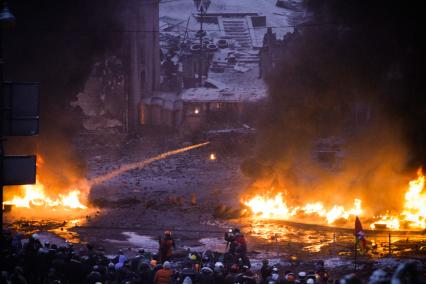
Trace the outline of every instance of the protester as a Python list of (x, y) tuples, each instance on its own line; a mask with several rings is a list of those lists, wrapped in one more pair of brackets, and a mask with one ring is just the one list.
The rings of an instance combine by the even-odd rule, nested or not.
[(169, 260), (173, 254), (173, 250), (175, 247), (175, 242), (171, 235), (171, 231), (165, 231), (164, 236), (163, 238), (159, 237), (159, 251), (160, 261), (163, 262)]
[(170, 262), (166, 261), (165, 261), (162, 268), (157, 271), (154, 277), (154, 284), (168, 284), (171, 282), (173, 273)]
[[(45, 242), (43, 246), (36, 234), (24, 241), (23, 236), (5, 237), (5, 244), (2, 248), (1, 271), (1, 283), (10, 284), (49, 284), (58, 283), (71, 284), (75, 283), (104, 284), (204, 284), (288, 284), (292, 283), (307, 284), (323, 284), (331, 282), (345, 284), (353, 284), (364, 283), (354, 274), (348, 275), (339, 280), (332, 280), (324, 265), (324, 261), (318, 261), (315, 265), (315, 272), (295, 271), (296, 266), (286, 266), (294, 271), (281, 272), (282, 268), (278, 264), (271, 267), (267, 258), (262, 261), (262, 267), (258, 270), (253, 271), (250, 265), (245, 265), (242, 256), (249, 257), (245, 254), (239, 255), (236, 250), (234, 255), (228, 253), (222, 254), (208, 250), (203, 253), (191, 252), (180, 258), (176, 254), (174, 263), (166, 261), (162, 264), (156, 259), (160, 258), (140, 249), (134, 258), (127, 256), (120, 250), (116, 256), (109, 259), (101, 253), (95, 250), (94, 245), (89, 244), (84, 248), (76, 251), (72, 245), (58, 246)], [(418, 277), (416, 263), (405, 262), (392, 275), (380, 269), (373, 272), (369, 278), (369, 284), (380, 284), (397, 283), (417, 284), (422, 283)], [(22, 239), (24, 246), (17, 241)]]
[(269, 261), (267, 259), (263, 259), (262, 262), (262, 266), (260, 272), (261, 276), (261, 280), (263, 284), (268, 282), (267, 281), (268, 277), (270, 277), (272, 272), (272, 268), (269, 265)]

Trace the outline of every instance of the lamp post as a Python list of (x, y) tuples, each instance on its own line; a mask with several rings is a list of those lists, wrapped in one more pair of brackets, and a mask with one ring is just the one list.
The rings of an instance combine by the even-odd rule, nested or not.
[(203, 18), (207, 12), (207, 10), (211, 2), (210, 0), (194, 0), (194, 3), (200, 16), (200, 29), (197, 33), (199, 37), (200, 43), (199, 67), (198, 73), (199, 85), (202, 86), (203, 66), (203, 61), (204, 57), (203, 50), (203, 38), (205, 34), (203, 30)]
[(3, 1), (1, 6), (0, 17), (0, 202), (1, 206), (0, 219), (0, 241), (2, 244), (3, 238), (3, 171), (3, 164), (4, 150), (3, 145), (4, 107), (4, 91), (3, 82), (4, 78), (3, 69), (4, 64), (3, 53), (3, 29), (13, 26), (15, 23), (15, 19), (14, 15), (10, 11), (6, 1)]

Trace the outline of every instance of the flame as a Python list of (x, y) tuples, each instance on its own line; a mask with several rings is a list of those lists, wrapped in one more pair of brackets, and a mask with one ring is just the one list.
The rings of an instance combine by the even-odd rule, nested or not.
[(244, 203), (249, 207), (250, 207), (253, 213), (260, 218), (267, 219), (289, 219), (292, 215), (292, 213), (284, 201), (281, 193), (278, 193), (274, 198), (270, 198), (266, 196), (258, 195), (255, 196), (250, 200)]
[(394, 229), (396, 230), (400, 229), (402, 223), (408, 224), (408, 228), (417, 228), (426, 229), (426, 193), (424, 190), (425, 178), (422, 172), (421, 167), (417, 172), (417, 179), (410, 181), (408, 185), (408, 189), (405, 195), (405, 201), (403, 209), (399, 216), (395, 216), (388, 214), (389, 213), (378, 217), (381, 218), (370, 226), (372, 228), (376, 228), (376, 225), (381, 225), (385, 226), (390, 229)]
[(87, 209), (87, 206), (83, 205), (80, 201), (79, 197), (81, 193), (79, 190), (75, 189), (70, 190), (67, 194), (58, 194), (58, 197), (54, 199), (46, 195), (44, 185), (37, 180), (36, 184), (32, 185), (24, 185), (21, 187), (23, 191), (23, 196), (17, 195), (13, 196), (11, 200), (3, 202), (4, 205), (13, 205), (16, 207), (32, 208), (33, 207), (62, 207), (72, 209)]
[[(353, 207), (349, 209), (337, 204), (327, 208), (321, 201), (306, 204), (302, 206), (288, 206), (281, 192), (274, 195), (268, 193), (264, 194), (258, 194), (247, 200), (242, 200), (242, 203), (250, 208), (255, 217), (263, 219), (275, 219), (290, 220), (302, 216), (310, 216), (315, 215), (319, 217), (327, 224), (332, 224), (341, 219), (348, 220), (352, 217), (363, 215), (362, 203), (361, 199), (355, 199)], [(403, 208), (399, 214), (392, 214), (388, 212), (373, 217), (373, 221), (370, 226), (371, 229), (384, 229), (399, 230), (406, 227), (414, 229), (426, 229), (426, 203), (425, 178), (420, 168), (417, 172), (417, 178), (408, 183), (408, 188), (405, 194)]]
[(215, 153), (211, 153), (209, 156), (209, 159), (213, 161), (217, 159), (216, 156), (216, 154)]
[(422, 172), (421, 168), (417, 171), (418, 178), (409, 182), (409, 188), (405, 195), (405, 204), (404, 209), (402, 213), (404, 220), (410, 222), (410, 227), (419, 227), (425, 229), (426, 227), (426, 192), (424, 192), (424, 188), (425, 178)]
[(401, 226), (399, 218), (395, 216), (393, 216), (388, 213), (381, 215), (375, 217), (380, 220), (376, 221), (370, 225), (370, 228), (375, 229), (379, 229), (381, 226), (385, 228), (395, 230), (399, 230)]
[(262, 195), (256, 195), (248, 201), (243, 201), (244, 204), (249, 207), (256, 217), (264, 219), (281, 219), (288, 220), (301, 213), (303, 214), (310, 215), (315, 214), (325, 219), (328, 224), (333, 224), (336, 220), (341, 219), (347, 220), (352, 216), (361, 215), (362, 212), (360, 199), (355, 199), (353, 208), (346, 210), (343, 206), (335, 205), (330, 209), (326, 209), (321, 202), (309, 203), (301, 207), (289, 207), (283, 199), (283, 194), (280, 192), (273, 197), (269, 197), (268, 194)]

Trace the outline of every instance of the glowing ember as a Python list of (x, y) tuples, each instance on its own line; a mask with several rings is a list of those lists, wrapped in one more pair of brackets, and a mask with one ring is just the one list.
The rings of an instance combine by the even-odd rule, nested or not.
[(209, 159), (213, 161), (216, 160), (216, 156), (215, 153), (211, 153), (209, 157)]
[(62, 194), (58, 194), (58, 197), (53, 199), (45, 194), (45, 190), (44, 185), (37, 180), (37, 183), (33, 185), (22, 185), (23, 192), (23, 196), (14, 195), (11, 200), (3, 202), (4, 205), (13, 205), (16, 207), (23, 207), (27, 208), (38, 207), (62, 207), (72, 209), (87, 209), (87, 207), (80, 202), (79, 198), (80, 194), (81, 194), (79, 190), (72, 190), (66, 195)]

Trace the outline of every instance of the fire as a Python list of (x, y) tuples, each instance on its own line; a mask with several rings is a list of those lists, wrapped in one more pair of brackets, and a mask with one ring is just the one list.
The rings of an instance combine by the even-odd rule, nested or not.
[(327, 224), (333, 224), (336, 220), (341, 219), (347, 220), (352, 216), (360, 215), (362, 212), (360, 199), (355, 199), (353, 208), (346, 210), (343, 206), (335, 205), (328, 210), (321, 202), (309, 203), (301, 207), (300, 206), (294, 207), (289, 207), (283, 198), (282, 193), (277, 193), (274, 197), (270, 197), (267, 195), (256, 195), (249, 200), (242, 202), (247, 206), (248, 206), (256, 217), (264, 219), (278, 219), (289, 220), (299, 214), (303, 214), (310, 215), (314, 214), (326, 220)]
[(381, 227), (385, 229), (399, 230), (401, 226), (399, 218), (395, 216), (393, 216), (388, 213), (385, 213), (387, 214), (377, 216), (376, 219), (380, 219), (369, 226), (371, 227), (369, 228), (376, 229), (380, 229)]
[[(255, 218), (267, 219), (292, 220), (305, 216), (311, 216), (315, 221), (318, 216), (325, 224), (333, 224), (340, 220), (348, 220), (352, 217), (363, 215), (362, 203), (361, 199), (355, 199), (352, 209), (337, 204), (327, 207), (320, 201), (310, 203), (300, 206), (289, 206), (283, 196), (283, 193), (280, 192), (273, 195), (269, 193), (255, 195), (249, 199), (241, 201), (243, 204), (250, 208)], [(393, 214), (386, 212), (377, 216), (373, 217), (373, 221), (370, 226), (371, 229), (383, 229), (400, 230), (401, 228), (422, 229), (426, 229), (426, 203), (425, 178), (420, 168), (417, 173), (418, 177), (409, 182), (407, 191), (405, 192), (403, 208), (399, 214)]]
[(405, 205), (402, 214), (404, 216), (404, 220), (410, 222), (410, 227), (419, 227), (425, 229), (426, 227), (426, 193), (424, 189), (425, 178), (422, 172), (422, 169), (420, 168), (417, 173), (418, 177), (417, 179), (409, 182), (409, 188), (405, 195)]
[(417, 228), (426, 229), (426, 193), (424, 190), (425, 178), (422, 172), (421, 167), (417, 172), (417, 179), (410, 181), (408, 185), (408, 189), (405, 195), (405, 201), (404, 205), (403, 210), (399, 216), (393, 216), (389, 214), (386, 214), (382, 216), (379, 216), (380, 219), (372, 224), (370, 228), (377, 228), (375, 227), (385, 226), (390, 229), (400, 229), (402, 223), (407, 224), (409, 228)]
[(284, 201), (281, 193), (279, 193), (273, 198), (268, 198), (267, 196), (257, 195), (250, 200), (244, 203), (249, 207), (250, 207), (253, 213), (260, 218), (267, 219), (289, 219), (293, 214), (288, 207)]
[(52, 199), (52, 198), (46, 195), (44, 185), (37, 180), (36, 184), (32, 185), (24, 185), (21, 187), (23, 191), (23, 196), (17, 195), (13, 196), (11, 200), (3, 202), (4, 205), (13, 205), (16, 207), (32, 208), (35, 207), (50, 207), (54, 208), (61, 207), (71, 209), (87, 209), (87, 207), (81, 203), (79, 198), (81, 194), (80, 190), (74, 189), (70, 190), (67, 194), (58, 194), (58, 197)]

